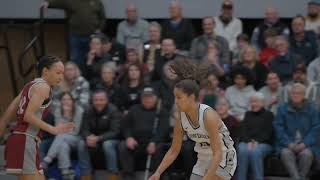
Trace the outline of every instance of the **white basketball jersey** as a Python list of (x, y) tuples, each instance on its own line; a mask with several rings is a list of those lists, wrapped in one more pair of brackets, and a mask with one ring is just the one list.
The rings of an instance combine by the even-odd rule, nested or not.
[[(198, 117), (199, 127), (194, 127), (191, 120), (185, 112), (181, 112), (181, 120), (182, 126), (184, 130), (190, 139), (196, 142), (194, 149), (198, 154), (198, 162), (204, 161), (201, 166), (205, 166), (203, 168), (199, 168), (202, 172), (196, 173), (202, 175), (208, 167), (212, 158), (212, 152), (209, 135), (205, 127), (204, 122), (204, 117), (206, 110), (212, 109), (211, 107), (204, 104), (199, 104), (198, 113)], [(227, 168), (229, 173), (233, 175), (235, 168), (234, 164), (236, 164), (236, 154), (235, 150), (233, 146), (234, 143), (229, 134), (230, 134), (225, 124), (221, 120), (221, 124), (219, 128), (219, 135), (221, 139), (223, 158), (220, 164), (220, 168)], [(231, 164), (233, 166), (227, 166)]]

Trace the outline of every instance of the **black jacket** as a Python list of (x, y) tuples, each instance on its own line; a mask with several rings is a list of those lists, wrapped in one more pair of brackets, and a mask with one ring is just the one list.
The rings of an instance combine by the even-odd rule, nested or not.
[(85, 138), (91, 134), (93, 134), (100, 137), (98, 141), (102, 142), (109, 139), (118, 139), (120, 134), (120, 126), (121, 114), (115, 106), (111, 104), (108, 104), (102, 112), (98, 112), (93, 108), (91, 108), (84, 112), (82, 124), (80, 131), (80, 135), (84, 138)]

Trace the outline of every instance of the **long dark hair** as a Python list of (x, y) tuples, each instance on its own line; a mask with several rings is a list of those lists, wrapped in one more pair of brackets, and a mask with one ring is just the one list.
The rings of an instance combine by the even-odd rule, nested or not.
[[(76, 104), (75, 100), (70, 92), (66, 91), (61, 93), (59, 98), (60, 102), (61, 102), (63, 97), (67, 95), (71, 98), (73, 103), (72, 110), (72, 116), (73, 116), (76, 110), (75, 111), (76, 105)], [(63, 107), (61, 103), (61, 114), (63, 115), (64, 113)]]
[(56, 63), (61, 61), (59, 57), (48, 55), (44, 56), (42, 56), (36, 65), (36, 68), (38, 76), (41, 76), (42, 74), (43, 69), (45, 68), (50, 69), (51, 66)]
[(185, 57), (180, 57), (178, 58), (172, 62), (171, 67), (174, 72), (177, 76), (175, 87), (181, 90), (189, 96), (193, 94), (194, 94), (196, 99), (198, 99), (199, 95), (200, 87), (200, 81), (201, 81), (207, 77), (210, 71), (209, 72), (209, 67), (207, 64), (201, 63), (199, 64), (192, 60)]

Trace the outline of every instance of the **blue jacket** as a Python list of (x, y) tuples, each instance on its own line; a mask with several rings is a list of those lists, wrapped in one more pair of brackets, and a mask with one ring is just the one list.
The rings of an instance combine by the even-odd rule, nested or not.
[(278, 109), (275, 119), (273, 123), (277, 139), (276, 144), (276, 150), (279, 152), (284, 148), (288, 146), (289, 144), (294, 142), (295, 136), (298, 129), (301, 134), (301, 137), (304, 144), (312, 150), (319, 159), (320, 155), (320, 128), (319, 113), (313, 105), (309, 102), (305, 102), (303, 106), (300, 110), (295, 109), (288, 103), (281, 104)]

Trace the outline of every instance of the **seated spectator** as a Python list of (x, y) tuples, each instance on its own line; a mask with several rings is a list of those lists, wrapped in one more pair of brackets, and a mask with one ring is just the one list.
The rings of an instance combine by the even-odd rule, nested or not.
[(104, 36), (98, 35), (93, 35), (90, 42), (90, 49), (88, 54), (86, 63), (85, 70), (84, 75), (85, 73), (86, 78), (90, 83), (91, 86), (98, 82), (100, 75), (102, 64), (103, 64), (109, 60), (105, 57), (104, 56), (102, 49), (102, 37)]
[(145, 43), (143, 49), (144, 49), (143, 54), (143, 63), (146, 65), (147, 71), (149, 75), (153, 73), (156, 60), (160, 55), (161, 57), (161, 26), (156, 22), (151, 22), (149, 28), (149, 41)]
[(288, 83), (291, 80), (294, 68), (299, 64), (303, 63), (304, 62), (302, 58), (302, 57), (292, 53), (289, 49), (289, 43), (286, 38), (287, 37), (281, 36), (277, 36), (275, 39), (275, 47), (278, 52), (278, 55), (270, 61), (269, 66), (271, 71), (277, 73), (281, 81), (284, 85)]
[(139, 65), (143, 73), (144, 71), (144, 69), (139, 58), (139, 54), (137, 50), (133, 48), (126, 50), (126, 58), (125, 63), (119, 66), (117, 66), (117, 82), (122, 83), (125, 77), (128, 70), (128, 67), (132, 64), (139, 64)]
[(292, 28), (292, 32), (290, 36), (290, 47), (293, 53), (301, 56), (304, 57), (304, 64), (307, 65), (318, 56), (318, 49), (317, 38), (316, 34), (312, 31), (306, 31), (305, 28), (305, 20), (303, 16), (297, 15), (299, 16), (294, 17), (291, 24)]
[(277, 9), (273, 7), (267, 7), (265, 12), (265, 16), (264, 21), (254, 28), (253, 33), (251, 38), (251, 42), (256, 48), (261, 49), (265, 47), (266, 46), (263, 38), (264, 32), (268, 29), (273, 29), (277, 31), (277, 35), (282, 35), (288, 37), (290, 32), (289, 31), (288, 27), (283, 23), (280, 20)]
[[(41, 160), (42, 161), (46, 155), (55, 137), (55, 136), (45, 131), (43, 131), (42, 134), (42, 139), (39, 148), (40, 152), (40, 156)], [(49, 112), (45, 117), (43, 120), (45, 122), (53, 126), (55, 125), (55, 117), (53, 113), (51, 112)]]
[(309, 80), (315, 82), (319, 82), (320, 78), (320, 57), (318, 57), (310, 63), (307, 68), (307, 76)]
[(319, 134), (320, 130), (319, 113), (310, 102), (308, 102), (305, 98), (306, 87), (301, 84), (297, 83), (292, 86), (290, 93), (290, 101), (279, 106), (277, 114), (274, 121), (274, 126), (275, 132), (277, 139), (277, 150), (280, 155), (282, 161), (290, 175), (291, 178), (299, 180), (302, 179), (306, 179), (311, 167), (314, 158), (319, 156), (320, 149), (319, 142)]
[(205, 83), (203, 89), (202, 87), (199, 93), (199, 102), (204, 104), (208, 105), (213, 108), (216, 106), (217, 101), (219, 98), (224, 96), (224, 92), (219, 86), (219, 81), (217, 77), (214, 73), (210, 73), (204, 83)]
[[(305, 94), (305, 98), (311, 102), (315, 103), (317, 102), (315, 101), (320, 99), (320, 94), (319, 90), (314, 82), (310, 81), (307, 79), (306, 70), (305, 66), (302, 64), (300, 64), (295, 67), (292, 78), (292, 82), (291, 80), (284, 88), (284, 91), (282, 97), (284, 102), (288, 102), (290, 98), (290, 91), (295, 83), (300, 83), (304, 85), (306, 89)], [(316, 103), (319, 104), (319, 102)]]
[(229, 110), (230, 115), (234, 116), (238, 121), (242, 121), (244, 116), (245, 112), (249, 110), (249, 100), (251, 96), (255, 91), (252, 85), (252, 77), (251, 72), (248, 68), (240, 66), (236, 68), (231, 72), (232, 74), (233, 85), (227, 88), (225, 94), (226, 100), (227, 98), (229, 105), (230, 103), (230, 112)]
[(223, 37), (216, 34), (214, 30), (215, 28), (215, 22), (214, 18), (210, 17), (207, 17), (203, 18), (202, 23), (203, 35), (200, 36), (194, 39), (193, 40), (191, 45), (190, 54), (190, 55), (193, 59), (201, 61), (206, 54), (208, 47), (208, 42), (211, 41), (216, 41), (219, 45), (221, 48), (221, 53), (219, 58), (223, 63), (224, 64), (230, 64), (230, 54), (228, 41)]
[(110, 61), (113, 62), (114, 62), (116, 66), (118, 66), (122, 64), (124, 64), (126, 58), (125, 51), (126, 48), (125, 47), (114, 40), (109, 39), (107, 36), (103, 36), (102, 41), (102, 47), (103, 59), (107, 59), (109, 63)]
[(117, 108), (108, 101), (108, 96), (104, 90), (98, 90), (93, 93), (92, 98), (92, 107), (85, 111), (83, 115), (83, 121), (81, 126), (80, 133), (82, 138), (78, 144), (78, 155), (81, 174), (82, 179), (91, 179), (91, 174), (92, 168), (90, 155), (93, 155), (97, 152), (98, 148), (102, 148), (105, 158), (105, 165), (107, 169), (107, 179), (113, 180), (117, 179), (119, 170), (118, 168), (117, 147), (119, 142), (120, 128), (120, 123), (121, 115)]
[(231, 66), (232, 65), (237, 64), (239, 61), (240, 56), (240, 52), (242, 51), (244, 47), (248, 46), (250, 42), (249, 41), (249, 36), (246, 34), (241, 34), (237, 36), (237, 46), (235, 50), (233, 51), (232, 60)]
[(182, 5), (177, 0), (173, 0), (170, 4), (169, 11), (170, 15), (170, 19), (164, 21), (162, 25), (162, 37), (165, 39), (170, 38), (168, 39), (173, 39), (176, 44), (177, 49), (181, 51), (189, 51), (190, 47), (190, 44), (193, 38), (194, 34), (193, 25), (191, 21), (183, 17), (183, 12)]
[(208, 43), (207, 52), (203, 59), (201, 63), (205, 63), (211, 66), (211, 71), (212, 71), (219, 77), (221, 77), (226, 74), (228, 70), (229, 64), (223, 64), (222, 60), (220, 58), (222, 50), (218, 43), (215, 41), (209, 41)]
[(258, 90), (265, 85), (266, 78), (268, 73), (268, 70), (265, 65), (264, 65), (260, 63), (258, 53), (255, 47), (248, 45), (250, 46), (246, 46), (240, 54), (240, 63), (237, 65), (235, 66), (243, 66), (247, 68), (251, 71), (251, 75), (252, 75), (254, 80), (253, 84), (255, 89)]
[(52, 93), (53, 99), (52, 108), (52, 112), (56, 109), (61, 107), (60, 94), (63, 92), (70, 92), (75, 101), (76, 105), (80, 106), (84, 109), (88, 106), (90, 95), (90, 89), (88, 81), (82, 76), (80, 71), (78, 67), (75, 63), (71, 62), (67, 62), (66, 64), (65, 62), (64, 78), (62, 82), (58, 86), (53, 88)]
[(227, 99), (223, 98), (225, 97), (220, 97), (217, 102), (215, 108), (217, 112), (228, 129), (230, 133), (230, 137), (232, 138), (235, 143), (237, 143), (239, 138), (239, 121), (235, 118), (229, 114), (229, 105)]
[(233, 2), (230, 0), (224, 0), (221, 7), (221, 13), (219, 16), (214, 18), (216, 25), (215, 30), (216, 34), (223, 37), (228, 41), (229, 45), (229, 49), (234, 52), (236, 50), (237, 42), (237, 38), (242, 32), (242, 21), (239, 19), (233, 16)]
[(117, 30), (117, 36), (116, 38), (119, 43), (129, 48), (138, 47), (136, 48), (142, 47), (143, 44), (147, 41), (148, 41), (148, 29), (149, 25), (148, 22), (138, 17), (138, 11), (136, 6), (132, 4), (129, 4), (126, 8), (126, 19), (119, 24)]
[(121, 86), (121, 94), (123, 95), (121, 99), (122, 103), (121, 102), (120, 109), (126, 114), (129, 108), (134, 105), (140, 103), (140, 94), (142, 89), (144, 85), (143, 80), (141, 65), (136, 63), (134, 64), (129, 65), (128, 69), (126, 73), (127, 73)]
[(307, 16), (305, 17), (306, 21), (306, 25), (305, 28), (306, 30), (310, 30), (317, 34), (318, 38), (319, 37), (320, 31), (320, 19), (319, 10), (320, 2), (317, 0), (312, 0), (308, 2), (307, 11)]
[(75, 101), (72, 97), (71, 93), (65, 92), (60, 95), (61, 108), (57, 108), (54, 113), (55, 119), (55, 124), (70, 122), (74, 122), (75, 126), (74, 130), (72, 132), (65, 134), (60, 134), (56, 136), (44, 158), (41, 164), (41, 168), (47, 169), (50, 163), (56, 158), (58, 159), (58, 167), (61, 171), (61, 173), (64, 179), (71, 179), (74, 175), (73, 171), (70, 170), (71, 166), (71, 149), (76, 149), (77, 145), (80, 140), (79, 132), (82, 121), (83, 109), (79, 106), (75, 106)]
[(163, 70), (164, 75), (162, 79), (158, 81), (157, 81), (152, 84), (154, 89), (157, 94), (157, 95), (161, 100), (162, 105), (162, 109), (166, 109), (168, 113), (169, 112), (170, 112), (173, 107), (174, 103), (174, 95), (173, 93), (174, 85), (176, 82), (176, 74), (175, 74), (170, 66), (171, 65), (171, 61), (170, 61), (164, 65)]
[(115, 81), (115, 76), (116, 68), (113, 63), (108, 62), (102, 65), (101, 74), (101, 80), (97, 83), (93, 89), (93, 91), (100, 89), (101, 89), (105, 90), (108, 95), (109, 102), (117, 106), (118, 107), (120, 107), (121, 103), (122, 94), (121, 93), (121, 88), (119, 84)]
[(264, 157), (271, 153), (272, 147), (273, 126), (272, 124), (274, 116), (270, 111), (264, 109), (264, 97), (262, 93), (257, 92), (250, 97), (250, 111), (246, 112), (243, 122), (241, 124), (241, 131), (239, 140), (238, 153), (238, 161), (239, 165), (237, 171), (237, 180), (248, 180), (248, 168), (250, 164), (253, 173), (254, 179), (259, 180), (264, 180)]
[(283, 95), (283, 88), (279, 78), (277, 74), (273, 72), (269, 72), (268, 76), (267, 74), (266, 86), (262, 87), (259, 91), (260, 92), (264, 95), (265, 109), (269, 110), (270, 111), (274, 114), (276, 114), (278, 106), (281, 102), (280, 102), (282, 98), (281, 96)]
[(268, 66), (269, 62), (276, 56), (278, 55), (277, 49), (276, 51), (274, 44), (275, 38), (277, 36), (277, 32), (276, 30), (271, 28), (272, 29), (267, 29), (264, 33), (263, 37), (265, 45), (265, 47), (261, 49), (259, 56), (260, 58), (260, 62), (266, 66)]
[(175, 43), (173, 40), (174, 39), (163, 39), (162, 42), (162, 49), (161, 56), (156, 57), (155, 66), (154, 66), (155, 68), (152, 77), (152, 81), (156, 81), (161, 79), (163, 76), (163, 66), (168, 62), (173, 60), (177, 57), (178, 57), (182, 56), (178, 54)]
[[(163, 139), (164, 135), (168, 130), (168, 115), (162, 110), (158, 115), (156, 110), (160, 107), (157, 107), (158, 99), (154, 91), (151, 87), (145, 87), (141, 95), (141, 104), (137, 104), (131, 107), (128, 113), (123, 121), (123, 134), (126, 139), (119, 144), (120, 161), (123, 173), (124, 180), (130, 180), (134, 179), (135, 161), (144, 157), (155, 154), (156, 150), (156, 145)], [(153, 129), (155, 125), (156, 115), (159, 119), (158, 124), (155, 131)]]

